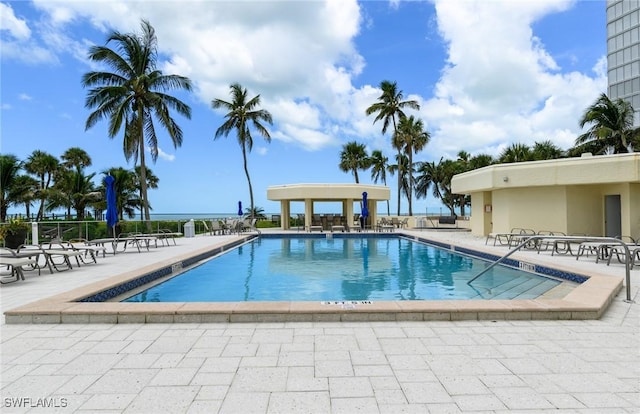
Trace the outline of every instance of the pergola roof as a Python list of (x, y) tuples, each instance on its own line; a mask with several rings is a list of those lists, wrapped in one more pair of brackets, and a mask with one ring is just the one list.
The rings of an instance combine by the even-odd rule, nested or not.
[(350, 199), (357, 200), (362, 200), (362, 193), (366, 191), (368, 199), (374, 201), (384, 201), (390, 199), (390, 189), (385, 186), (354, 184), (322, 183), (318, 184), (294, 184), (271, 186), (267, 188), (267, 198), (272, 201), (280, 201), (284, 200), (297, 201), (303, 201), (306, 199), (311, 199), (315, 201), (334, 201)]

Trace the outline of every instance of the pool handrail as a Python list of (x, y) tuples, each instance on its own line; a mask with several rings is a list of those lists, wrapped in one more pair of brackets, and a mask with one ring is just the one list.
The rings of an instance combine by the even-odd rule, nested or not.
[(561, 241), (569, 241), (604, 242), (623, 246), (625, 253), (625, 274), (626, 296), (625, 302), (630, 303), (635, 303), (631, 298), (630, 273), (630, 251), (626, 243), (619, 239), (611, 237), (579, 236), (560, 236), (538, 235), (533, 235), (528, 237), (527, 237), (517, 246), (483, 270), (477, 275), (468, 281), (467, 284), (469, 285), (474, 281), (517, 251), (530, 242), (540, 239), (547, 239)]

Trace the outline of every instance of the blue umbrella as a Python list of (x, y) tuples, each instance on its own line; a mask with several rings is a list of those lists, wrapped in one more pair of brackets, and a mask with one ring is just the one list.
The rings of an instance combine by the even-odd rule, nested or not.
[(115, 226), (118, 221), (117, 205), (115, 189), (115, 179), (112, 175), (107, 175), (104, 180), (105, 185), (106, 189), (106, 217), (107, 227), (112, 229), (112, 233), (115, 238)]
[(364, 231), (367, 222), (367, 218), (369, 214), (367, 204), (368, 203), (367, 198), (367, 192), (363, 192), (362, 194), (362, 198), (361, 219), (361, 227)]
[(238, 203), (238, 215), (241, 216), (243, 215), (242, 207), (242, 203), (240, 200)]
[(366, 218), (369, 214), (367, 204), (368, 203), (367, 196), (367, 192), (363, 192), (362, 195), (362, 208), (361, 215)]

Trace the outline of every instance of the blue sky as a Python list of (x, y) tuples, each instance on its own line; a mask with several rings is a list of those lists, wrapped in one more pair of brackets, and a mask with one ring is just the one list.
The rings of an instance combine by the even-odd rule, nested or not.
[[(184, 132), (183, 146), (175, 149), (165, 133), (159, 132), (160, 158), (149, 166), (160, 179), (159, 188), (148, 193), (154, 213), (232, 213), (239, 199), (247, 207), (249, 198), (240, 148), (234, 135), (214, 141), (214, 134), (224, 119), (210, 107), (213, 98), (229, 99), (229, 85), (235, 81), (262, 97), (262, 105), (274, 118), (269, 145), (256, 133), (248, 161), (256, 204), (268, 212), (278, 212), (279, 204), (265, 199), (267, 186), (297, 183), (354, 182), (353, 177), (337, 168), (341, 146), (353, 140), (366, 144), (368, 151), (380, 149), (392, 160), (395, 153), (378, 123), (363, 113), (379, 96), (378, 84), (384, 79), (396, 81), (406, 98), (418, 100), (422, 108), (413, 114), (422, 119), (432, 140), (414, 161), (430, 161), (455, 157), (459, 150), (496, 155), (513, 142), (531, 143), (549, 139), (564, 149), (570, 147), (581, 131), (577, 123), (583, 112), (606, 88), (605, 1), (364, 1), (92, 1), (66, 1), (39, 0), (0, 2), (1, 62), (1, 152), (25, 159), (38, 148), (58, 157), (69, 147), (80, 146), (92, 157), (91, 173), (118, 166), (129, 168), (122, 153), (122, 134), (110, 141), (104, 121), (86, 132), (84, 126), (89, 110), (84, 107), (86, 92), (79, 83), (83, 73), (96, 69), (86, 58), (90, 44), (104, 44), (110, 31), (137, 32), (144, 17), (156, 28), (162, 71), (188, 76), (196, 86), (191, 94), (176, 94), (193, 108), (191, 120), (174, 115)], [(440, 203), (431, 197), (414, 201), (414, 212), (438, 211)], [(391, 212), (395, 211), (396, 178), (390, 176)], [(362, 183), (371, 183), (369, 172), (360, 173)], [(403, 213), (408, 209), (406, 199), (402, 201)], [(294, 213), (303, 208), (294, 204)]]

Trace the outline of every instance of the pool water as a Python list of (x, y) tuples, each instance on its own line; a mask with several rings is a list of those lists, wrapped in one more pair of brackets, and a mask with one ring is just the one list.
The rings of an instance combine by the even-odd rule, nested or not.
[(462, 299), (529, 299), (537, 297), (560, 283), (559, 281), (508, 267), (496, 266), (469, 286), (468, 281), (489, 266), (489, 262), (407, 239), (388, 238), (258, 238), (192, 268), (183, 273), (124, 300), (126, 302), (227, 302), (250, 301), (427, 300)]

